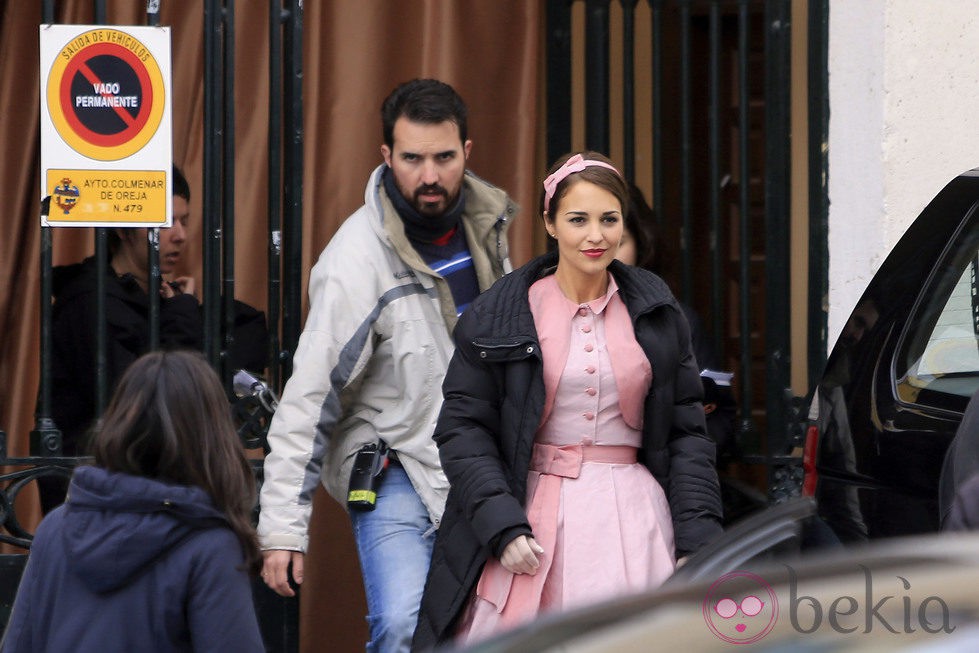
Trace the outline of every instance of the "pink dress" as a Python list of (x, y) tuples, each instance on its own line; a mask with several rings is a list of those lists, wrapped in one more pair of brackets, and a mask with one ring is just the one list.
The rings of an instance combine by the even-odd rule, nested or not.
[(565, 297), (552, 274), (531, 286), (529, 297), (543, 352), (546, 399), (542, 422), (537, 431), (527, 486), (527, 515), (537, 543), (545, 550), (536, 575), (515, 575), (506, 571), (494, 556), (486, 564), (471, 603), (460, 621), (459, 640), (469, 644), (533, 619), (539, 613), (567, 609), (658, 586), (674, 572), (675, 560), (671, 512), (663, 489), (644, 466), (635, 460), (641, 438), (643, 400), (651, 384), (652, 372), (647, 359), (635, 339), (627, 311), (611, 276), (606, 296), (578, 306)]

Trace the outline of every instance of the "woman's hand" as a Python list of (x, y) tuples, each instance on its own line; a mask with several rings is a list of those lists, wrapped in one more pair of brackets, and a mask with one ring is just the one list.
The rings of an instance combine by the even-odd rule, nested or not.
[(172, 283), (165, 280), (161, 280), (160, 289), (160, 294), (162, 298), (169, 299), (181, 293), (195, 296), (195, 280), (191, 277), (177, 277)]
[(543, 548), (538, 545), (534, 539), (522, 534), (513, 540), (506, 546), (500, 559), (502, 566), (508, 571), (515, 574), (526, 574), (535, 575), (540, 565), (538, 555), (544, 553)]

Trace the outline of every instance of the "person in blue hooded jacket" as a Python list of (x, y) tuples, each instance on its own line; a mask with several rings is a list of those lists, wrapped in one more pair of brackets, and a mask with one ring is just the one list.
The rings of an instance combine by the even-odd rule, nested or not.
[(249, 572), (259, 569), (261, 557), (250, 517), (255, 495), (253, 475), (231, 421), (229, 408), (219, 378), (199, 354), (190, 352), (155, 352), (139, 358), (123, 376), (92, 442), (95, 466), (78, 467), (70, 483), (67, 501), (49, 514), (38, 528), (0, 650), (5, 652), (37, 651), (240, 651), (264, 651), (251, 594)]

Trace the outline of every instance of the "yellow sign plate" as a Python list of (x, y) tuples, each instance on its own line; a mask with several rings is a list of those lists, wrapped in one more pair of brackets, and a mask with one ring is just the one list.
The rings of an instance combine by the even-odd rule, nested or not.
[(46, 226), (60, 226), (98, 223), (105, 226), (120, 225), (144, 225), (148, 227), (163, 226), (167, 221), (167, 186), (166, 173), (161, 171), (125, 171), (48, 169), (46, 183), (47, 194), (52, 196)]

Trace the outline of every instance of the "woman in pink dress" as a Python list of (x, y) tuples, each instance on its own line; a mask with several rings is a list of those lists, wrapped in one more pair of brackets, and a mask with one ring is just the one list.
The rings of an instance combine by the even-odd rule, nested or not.
[(567, 609), (658, 586), (672, 573), (677, 557), (696, 551), (720, 531), (720, 503), (712, 442), (705, 434), (698, 366), (691, 351), (688, 325), (666, 284), (654, 274), (615, 262), (628, 200), (627, 184), (608, 159), (594, 152), (560, 158), (544, 182), (543, 217), (548, 234), (557, 241), (557, 252), (540, 257), (507, 276), (476, 300), (461, 318), (455, 331), (456, 350), (443, 385), (444, 403), (434, 435), (451, 488), (436, 542), (415, 638), (416, 650), (456, 637), (467, 644), (531, 620), (538, 614)]

